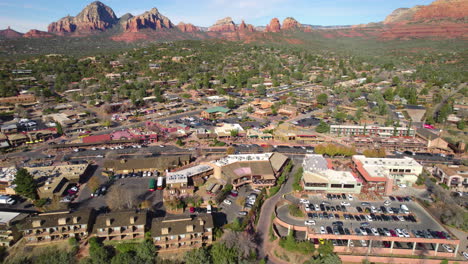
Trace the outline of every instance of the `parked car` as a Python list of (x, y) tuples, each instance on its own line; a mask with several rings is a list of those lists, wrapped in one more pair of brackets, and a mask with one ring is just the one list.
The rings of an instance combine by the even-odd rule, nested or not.
[(247, 212), (245, 211), (239, 211), (239, 213), (238, 214), (242, 216), (246, 216), (247, 214)]
[(316, 224), (314, 220), (307, 220), (303, 223), (307, 226), (315, 225)]
[(231, 205), (232, 203), (230, 200), (226, 199), (223, 201), (224, 204)]

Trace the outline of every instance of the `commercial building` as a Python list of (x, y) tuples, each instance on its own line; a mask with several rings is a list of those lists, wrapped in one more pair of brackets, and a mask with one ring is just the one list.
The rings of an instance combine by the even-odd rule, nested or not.
[(410, 186), (416, 182), (418, 177), (422, 172), (424, 166), (421, 165), (412, 158), (407, 157), (401, 158), (368, 158), (362, 155), (356, 155), (352, 157), (354, 170), (361, 178), (364, 182), (363, 191), (367, 193), (374, 193), (380, 195), (389, 194), (392, 192), (393, 186), (403, 184)]
[(88, 237), (93, 221), (93, 211), (89, 210), (81, 210), (76, 212), (71, 212), (67, 211), (46, 213), (40, 214), (36, 216), (32, 216), (25, 219), (23, 223), (21, 224), (23, 233), (26, 243), (31, 244), (35, 244), (55, 242), (66, 242), (69, 238), (73, 237), (79, 240)]
[(359, 194), (361, 191), (362, 181), (355, 176), (353, 172), (332, 170), (331, 162), (323, 157), (322, 155), (311, 154), (305, 156), (302, 166), (304, 170), (302, 180), (302, 184), (305, 191), (333, 193), (350, 193)]
[(245, 184), (250, 184), (254, 187), (267, 187), (275, 185), (277, 177), (278, 177), (287, 163), (289, 158), (282, 154), (278, 153), (264, 153), (260, 154), (252, 154), (230, 155), (218, 160), (213, 161), (210, 163), (214, 168), (214, 177), (217, 179), (222, 179), (232, 183), (235, 188), (237, 188)]
[(453, 191), (464, 192), (468, 192), (468, 166), (456, 165), (436, 165), (433, 169), (433, 176), (438, 178), (438, 182), (446, 185)]
[(201, 112), (201, 117), (208, 119), (222, 118), (223, 117), (227, 116), (230, 111), (230, 109), (222, 107), (214, 107), (205, 110)]
[(201, 185), (205, 182), (204, 178), (213, 175), (213, 167), (208, 165), (197, 165), (179, 171), (173, 172), (167, 172), (166, 177), (166, 187), (163, 192), (163, 198), (169, 200), (173, 197), (182, 197), (186, 196), (193, 195), (196, 185)]
[(158, 250), (158, 253), (177, 253), (212, 244), (213, 238), (213, 230), (214, 226), (211, 214), (203, 214), (205, 215), (189, 216), (177, 216), (162, 218), (157, 218), (152, 221), (151, 236)]
[(144, 239), (144, 235), (146, 230), (147, 222), (147, 212), (145, 211), (138, 212), (138, 211), (131, 210), (129, 211), (119, 211), (103, 214), (98, 216), (94, 225), (94, 232), (95, 236), (105, 240), (106, 241), (114, 241), (134, 239)]
[(149, 158), (135, 159), (106, 160), (104, 162), (103, 166), (105, 170), (110, 171), (116, 173), (122, 173), (124, 174), (133, 172), (148, 171), (155, 172), (153, 171), (158, 171), (161, 173), (167, 170), (172, 170), (190, 163), (191, 159), (191, 155), (179, 155), (177, 156), (162, 156)]
[(235, 124), (225, 123), (221, 125), (223, 126), (215, 127), (214, 130), (215, 134), (219, 137), (217, 138), (222, 138), (231, 137), (231, 131), (235, 131), (236, 134), (237, 132), (237, 136), (243, 136), (245, 133), (244, 129), (239, 124)]
[(369, 125), (370, 126), (364, 125), (365, 126), (355, 125), (330, 125), (330, 133), (334, 135), (343, 136), (369, 136), (390, 137), (394, 136), (401, 137), (415, 137), (415, 131), (413, 128), (403, 127), (385, 127)]
[(414, 137), (410, 138), (406, 137), (378, 137), (360, 136), (358, 137), (351, 137), (345, 140), (346, 143), (354, 146), (358, 149), (364, 150), (369, 149), (376, 149), (383, 148), (387, 151), (412, 151), (416, 152), (421, 151), (427, 151), (427, 144), (424, 140)]
[(12, 183), (14, 180), (16, 176), (17, 169), (14, 167), (3, 167), (5, 168), (0, 168), (0, 195), (12, 195), (16, 194), (13, 187), (12, 188)]

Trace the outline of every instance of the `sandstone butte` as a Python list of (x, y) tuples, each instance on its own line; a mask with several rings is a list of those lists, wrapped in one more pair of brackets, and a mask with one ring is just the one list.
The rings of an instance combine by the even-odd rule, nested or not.
[(298, 21), (291, 17), (288, 17), (284, 19), (282, 25), (282, 30), (295, 30), (300, 28), (301, 26), (301, 25)]
[(280, 32), (281, 30), (281, 26), (279, 20), (277, 18), (273, 18), (267, 26), (266, 25), (265, 32)]
[(125, 32), (138, 32), (143, 29), (151, 29), (155, 30), (164, 29), (169, 29), (174, 28), (173, 23), (166, 17), (159, 13), (158, 9), (152, 8), (151, 10), (144, 13), (140, 15), (130, 18), (125, 24)]
[(200, 31), (199, 28), (190, 23), (186, 24), (182, 22), (181, 22), (176, 26), (178, 27), (180, 31), (185, 32), (196, 32)]
[(9, 39), (20, 38), (24, 35), (12, 29), (8, 26), (8, 28), (4, 30), (0, 30), (0, 36)]
[(98, 1), (94, 1), (83, 9), (76, 17), (68, 16), (63, 18), (56, 22), (51, 23), (48, 27), (48, 32), (61, 33), (69, 33), (77, 31), (82, 32), (99, 31), (103, 31), (113, 26), (118, 20), (113, 10), (109, 7)]
[(209, 27), (208, 31), (217, 32), (232, 32), (236, 31), (237, 28), (231, 17), (227, 17), (216, 21), (216, 23), (215, 24), (210, 27)]
[(240, 25), (239, 24), (238, 30), (242, 32), (255, 32), (255, 30), (254, 26), (250, 24), (246, 24), (244, 20), (243, 19)]
[(468, 16), (468, 0), (438, 0), (429, 5), (421, 7), (414, 15), (414, 20), (419, 21), (419, 20), (440, 19), (449, 18), (460, 19), (464, 18)]

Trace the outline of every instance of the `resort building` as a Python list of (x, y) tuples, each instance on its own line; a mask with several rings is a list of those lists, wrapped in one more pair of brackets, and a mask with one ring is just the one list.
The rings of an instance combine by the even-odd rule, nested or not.
[(433, 176), (439, 179), (439, 183), (447, 185), (451, 190), (451, 191), (466, 192), (468, 191), (468, 166), (456, 165), (436, 165), (433, 169)]
[(144, 236), (147, 224), (147, 212), (145, 211), (140, 212), (132, 210), (128, 211), (119, 211), (103, 214), (98, 216), (94, 225), (94, 234), (98, 237), (107, 241), (117, 241), (121, 240), (142, 239), (144, 238)]
[(393, 136), (398, 137), (415, 137), (415, 131), (413, 128), (403, 127), (385, 127), (369, 125), (369, 126), (363, 125), (365, 126), (355, 125), (330, 125), (330, 133), (334, 135), (343, 136), (368, 136), (391, 137)]

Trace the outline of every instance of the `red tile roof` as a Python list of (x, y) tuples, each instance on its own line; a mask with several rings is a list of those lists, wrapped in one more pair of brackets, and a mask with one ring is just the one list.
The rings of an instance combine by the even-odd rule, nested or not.
[(111, 135), (109, 134), (106, 134), (102, 135), (94, 135), (86, 137), (83, 138), (83, 143), (97, 143), (102, 142), (111, 141)]

